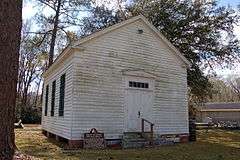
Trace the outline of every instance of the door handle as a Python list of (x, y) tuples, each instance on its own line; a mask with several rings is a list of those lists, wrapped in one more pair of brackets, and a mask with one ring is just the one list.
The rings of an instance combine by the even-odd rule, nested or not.
[(141, 114), (139, 110), (138, 112), (138, 117), (139, 119)]

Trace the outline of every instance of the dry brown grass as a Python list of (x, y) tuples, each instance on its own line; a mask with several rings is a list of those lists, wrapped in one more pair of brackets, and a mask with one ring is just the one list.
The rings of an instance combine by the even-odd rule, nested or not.
[(21, 152), (28, 154), (37, 158), (46, 159), (73, 160), (139, 160), (240, 160), (240, 131), (209, 130), (208, 134), (204, 130), (198, 131), (198, 141), (193, 143), (178, 144), (171, 146), (164, 146), (156, 148), (146, 149), (115, 150), (105, 149), (107, 150), (79, 150), (75, 152), (64, 152), (61, 148), (64, 144), (59, 143), (52, 139), (48, 139), (42, 135), (40, 127), (34, 126), (26, 126), (26, 129), (16, 129), (16, 143)]

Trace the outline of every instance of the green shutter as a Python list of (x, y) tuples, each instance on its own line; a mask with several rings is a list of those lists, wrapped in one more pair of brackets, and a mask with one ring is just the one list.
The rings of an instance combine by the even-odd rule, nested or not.
[(48, 108), (48, 97), (49, 89), (49, 85), (46, 86), (45, 100), (45, 116), (47, 116)]
[(64, 114), (64, 103), (65, 89), (65, 76), (67, 75), (63, 74), (60, 79), (60, 90), (59, 105), (59, 116), (63, 116)]
[(54, 111), (55, 103), (55, 99), (56, 85), (56, 81), (53, 81), (52, 84), (52, 95), (51, 99), (52, 97), (51, 102), (51, 116), (54, 116)]

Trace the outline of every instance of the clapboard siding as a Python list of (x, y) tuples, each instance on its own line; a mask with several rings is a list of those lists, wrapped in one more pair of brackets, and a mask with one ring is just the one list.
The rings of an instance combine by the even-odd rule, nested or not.
[[(42, 128), (47, 131), (65, 138), (70, 139), (71, 139), (71, 135), (72, 115), (72, 110), (73, 94), (72, 96), (73, 90), (72, 80), (73, 72), (73, 66), (72, 57), (67, 58), (61, 66), (61, 67), (56, 68), (55, 70), (44, 79), (44, 93), (43, 97), (44, 97), (43, 101), (42, 124)], [(64, 73), (66, 74), (65, 84), (65, 88), (64, 109), (64, 116), (59, 116), (59, 107), (60, 87), (60, 78)], [(55, 99), (54, 116), (50, 116), (51, 108), (51, 101), (52, 83), (55, 79), (56, 81), (56, 90)], [(46, 85), (49, 85), (49, 95), (48, 112), (47, 116), (44, 116), (45, 100), (45, 91)]]
[[(188, 120), (187, 97), (187, 76), (186, 69), (183, 65), (182, 61), (174, 55), (173, 51), (141, 20), (132, 23), (105, 34), (98, 38), (89, 41), (80, 45), (85, 51), (76, 51), (74, 55), (73, 76), (73, 96), (72, 117), (73, 121), (72, 128), (72, 139), (79, 139), (83, 138), (83, 133), (87, 132), (92, 128), (96, 128), (105, 133), (106, 138), (120, 138), (125, 129), (124, 126), (124, 102), (125, 90), (124, 77), (121, 72), (126, 69), (143, 69), (155, 75), (156, 75), (155, 82), (153, 116), (155, 125), (154, 129), (157, 134), (171, 134), (188, 133)], [(143, 34), (137, 34), (138, 27), (144, 30)]]

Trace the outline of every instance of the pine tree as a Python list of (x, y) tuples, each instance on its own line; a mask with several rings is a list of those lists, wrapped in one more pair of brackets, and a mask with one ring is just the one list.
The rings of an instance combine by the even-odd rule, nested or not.
[(18, 61), (20, 44), (21, 30), (22, 16), (21, 18), (22, 8), (22, 0), (0, 0), (0, 30), (1, 34), (0, 39), (0, 160), (12, 160), (14, 154), (15, 146), (14, 123), (14, 115), (16, 99), (16, 94), (18, 71)]

